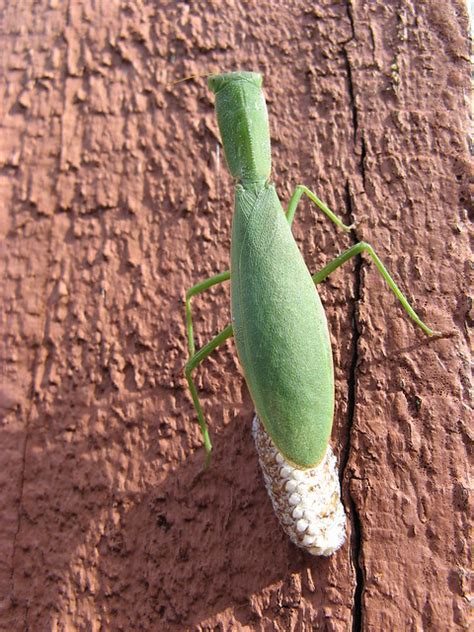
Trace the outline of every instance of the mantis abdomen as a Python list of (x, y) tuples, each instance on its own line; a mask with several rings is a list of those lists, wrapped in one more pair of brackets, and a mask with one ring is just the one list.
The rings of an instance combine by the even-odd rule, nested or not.
[(237, 351), (250, 392), (260, 419), (265, 428), (287, 460), (300, 466), (309, 467), (316, 465), (323, 459), (331, 432), (334, 406), (334, 387), (332, 357), (326, 317), (313, 281), (295, 241), (274, 187), (270, 184), (257, 191), (237, 186), (232, 235), (231, 273), (232, 317)]

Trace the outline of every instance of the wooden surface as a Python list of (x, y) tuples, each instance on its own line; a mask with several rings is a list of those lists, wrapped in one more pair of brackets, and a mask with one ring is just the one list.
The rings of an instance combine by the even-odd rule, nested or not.
[[(253, 2), (39, 1), (2, 2), (0, 153), (2, 299), (0, 527), (0, 629), (13, 630), (295, 630), (440, 631), (467, 629), (467, 458), (469, 406), (468, 327), (471, 323), (468, 262), (469, 158), (467, 142), (470, 84), (466, 10), (463, 2)], [(299, 182), (307, 185), (357, 228), (350, 237), (340, 233), (306, 201), (298, 209), (293, 231), (312, 272), (356, 240), (369, 240), (424, 319), (445, 336), (431, 341), (409, 321), (365, 257), (338, 270), (321, 288), (334, 346), (338, 402), (332, 442), (339, 461), (350, 537), (344, 548), (330, 559), (311, 558), (290, 545), (277, 523), (265, 491), (250, 434), (252, 406), (230, 341), (202, 367), (198, 380), (215, 447), (212, 469), (202, 475), (204, 452), (181, 370), (186, 360), (183, 295), (194, 282), (228, 268), (233, 189), (220, 152), (211, 96), (203, 79), (172, 85), (177, 78), (239, 68), (262, 71), (269, 106), (275, 182), (284, 201)], [(228, 288), (216, 288), (194, 302), (199, 344), (203, 344), (229, 321)]]

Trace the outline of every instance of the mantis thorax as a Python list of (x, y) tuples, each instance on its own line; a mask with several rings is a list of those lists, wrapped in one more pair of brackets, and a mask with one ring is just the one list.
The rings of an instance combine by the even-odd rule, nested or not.
[(261, 189), (269, 179), (271, 168), (271, 154), (268, 115), (265, 101), (261, 88), (261, 76), (255, 73), (236, 72), (211, 76), (208, 81), (210, 88), (216, 93), (216, 107), (218, 123), (224, 148), (226, 159), (232, 176), (246, 188), (256, 186)]

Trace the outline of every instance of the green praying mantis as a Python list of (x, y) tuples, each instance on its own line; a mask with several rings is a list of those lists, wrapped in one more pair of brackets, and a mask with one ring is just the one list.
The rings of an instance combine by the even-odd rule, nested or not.
[[(230, 269), (194, 285), (186, 294), (186, 320), (189, 354), (184, 373), (192, 396), (206, 451), (206, 467), (210, 461), (212, 446), (193, 376), (197, 366), (228, 338), (234, 336), (238, 357), (259, 419), (276, 447), (290, 464), (300, 469), (311, 468), (322, 462), (330, 439), (334, 413), (334, 379), (332, 354), (326, 318), (316, 286), (349, 259), (363, 252), (368, 254), (392, 291), (413, 321), (430, 337), (435, 333), (419, 318), (370, 245), (364, 241), (353, 245), (314, 275), (310, 274), (293, 236), (291, 228), (298, 202), (304, 194), (339, 228), (349, 232), (353, 226), (346, 226), (307, 186), (296, 186), (285, 213), (271, 180), (271, 153), (268, 117), (260, 73), (242, 71), (211, 75), (207, 83), (214, 94), (218, 123), (228, 167), (235, 181), (235, 210), (233, 215)], [(231, 323), (200, 349), (195, 349), (191, 308), (191, 298), (211, 287), (229, 280), (231, 284)]]

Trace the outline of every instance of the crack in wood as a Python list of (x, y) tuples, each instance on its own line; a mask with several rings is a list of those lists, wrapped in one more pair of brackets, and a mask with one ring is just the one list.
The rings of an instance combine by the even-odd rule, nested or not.
[[(349, 501), (349, 517), (351, 524), (351, 545), (352, 559), (355, 575), (355, 583), (352, 613), (352, 632), (361, 632), (362, 628), (363, 613), (362, 598), (364, 587), (364, 577), (360, 560), (362, 552), (362, 541), (361, 522), (355, 501), (350, 490), (348, 464), (351, 448), (351, 436), (354, 422), (356, 403), (358, 353), (360, 333), (357, 320), (357, 308), (361, 292), (361, 277), (362, 259), (359, 254), (356, 258), (354, 274), (355, 278), (354, 299), (352, 314), (353, 332), (352, 353), (348, 384), (347, 425), (347, 439), (341, 460), (342, 478), (347, 484), (347, 497)], [(346, 205), (351, 224), (354, 220), (349, 185), (346, 181)]]
[[(351, 526), (351, 542), (352, 562), (355, 574), (355, 582), (352, 612), (352, 632), (361, 632), (363, 624), (363, 606), (364, 576), (361, 563), (362, 549), (362, 535), (361, 522), (356, 503), (350, 488), (350, 474), (348, 470), (348, 463), (351, 450), (351, 438), (355, 417), (357, 386), (357, 369), (359, 358), (359, 345), (360, 331), (358, 325), (357, 313), (361, 294), (361, 270), (363, 261), (360, 255), (356, 259), (354, 273), (354, 298), (352, 318), (353, 326), (352, 359), (349, 372), (348, 389), (347, 428), (347, 443), (343, 454), (342, 473), (347, 485), (347, 494)], [(360, 150), (359, 168), (364, 189), (366, 184), (366, 144), (362, 132), (359, 135), (360, 127), (359, 115), (356, 102), (351, 62), (346, 44), (343, 44), (343, 51), (348, 79), (348, 90), (352, 117), (354, 149), (359, 143)], [(351, 0), (347, 0), (346, 8), (352, 35), (350, 41), (356, 41), (353, 7)], [(349, 181), (346, 181), (346, 208), (352, 224), (354, 219)], [(354, 242), (358, 241), (356, 233), (351, 231), (355, 238)]]

